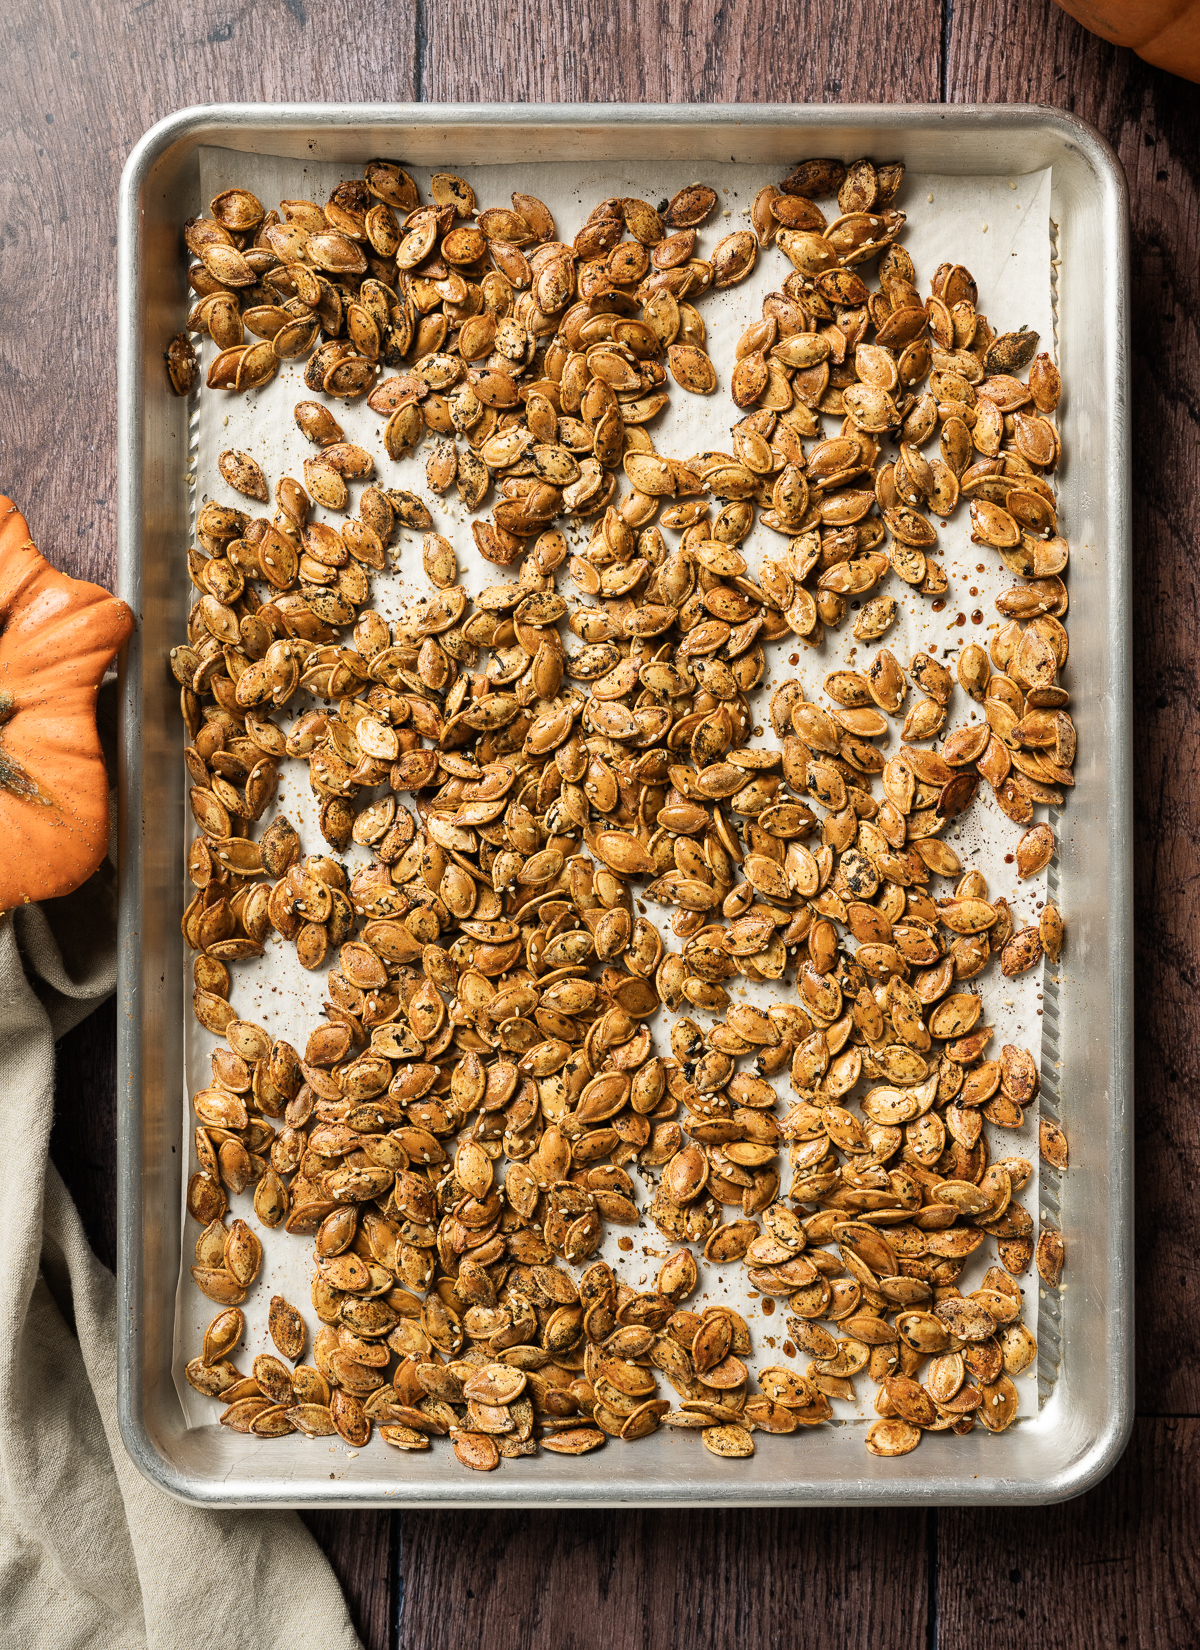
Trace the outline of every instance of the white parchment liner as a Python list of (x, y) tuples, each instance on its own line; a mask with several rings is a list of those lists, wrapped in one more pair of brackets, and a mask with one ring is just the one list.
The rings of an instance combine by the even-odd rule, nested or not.
[[(970, 178), (909, 174), (895, 204), (909, 215), (901, 236), (924, 292), (939, 262), (962, 262), (978, 281), (980, 308), (998, 332), (1029, 325), (1053, 351), (1049, 169), (1010, 178)], [(815, 648), (789, 638), (768, 647), (768, 674), (753, 699), (757, 722), (772, 745), (766, 701), (781, 679), (800, 678), (810, 698), (825, 703), (820, 683), (831, 668), (865, 665), (876, 645), (888, 646), (903, 666), (922, 649), (952, 669), (966, 641), (987, 642), (998, 621), (993, 598), (1012, 583), (995, 551), (970, 543), (968, 510), (963, 504), (938, 532), (950, 588), (942, 612), (891, 576), (882, 587), (900, 603), (900, 617), (881, 644), (855, 644), (849, 619)], [(756, 165), (606, 163), (459, 168), (483, 205), (507, 205), (512, 190), (534, 193), (551, 207), (560, 238), (569, 240), (597, 200), (635, 194), (656, 205), (698, 176), (718, 190), (721, 206), (700, 232), (695, 255), (703, 257), (723, 234), (748, 226), (749, 203), (764, 182), (775, 181)], [(294, 403), (312, 396), (302, 383), (303, 362), (287, 362), (264, 389), (242, 396), (200, 389), (194, 407), (193, 512), (210, 498), (260, 512), (223, 483), (215, 463), (222, 449), (241, 448), (259, 461), (271, 489), (285, 472), (303, 478), (302, 461), (316, 451), (295, 428)], [(792, 268), (782, 253), (771, 247), (742, 284), (698, 300), (720, 385), (711, 397), (689, 396), (670, 382), (671, 402), (649, 429), (657, 450), (680, 458), (706, 448), (727, 449), (738, 413), (727, 393), (737, 339)], [(273, 937), (262, 960), (234, 965), (233, 1001), (239, 1014), (302, 1049), (327, 994), (325, 970), (306, 975), (290, 947)], [(472, 593), (508, 575), (480, 559), (456, 493), (439, 499), (424, 484), (425, 447), (397, 464), (382, 451), (383, 420), (362, 402), (332, 405), (347, 437), (375, 454), (378, 482), (419, 492), (456, 551), (462, 584)], [(266, 1327), (270, 1297), (281, 1293), (301, 1310), (312, 1336), (318, 1326), (309, 1301), (312, 1241), (261, 1227), (254, 1216), (251, 1187), (230, 1206), (260, 1234), (264, 1266), (245, 1303), (246, 1333), (232, 1360), (247, 1374), (257, 1353), (273, 1350)], [(984, 872), (990, 895), (1009, 899), (1017, 928), (1035, 920), (1045, 896), (1045, 876), (1018, 883), (1010, 856), (1022, 831), (999, 812), (984, 785), (973, 805), (945, 834), (964, 862)], [(286, 197), (323, 201), (352, 167), (207, 148), (200, 151), (202, 201), (233, 185), (248, 187), (270, 208)], [(984, 1022), (996, 1028), (990, 1055), (1012, 1041), (1041, 1058), (1042, 967), (1016, 980), (1004, 980), (994, 962), (972, 985), (984, 995)], [(217, 1309), (194, 1285), (189, 1272), (199, 1228), (185, 1211), (172, 1373), (189, 1426), (213, 1425), (219, 1409), (188, 1386), (182, 1372)], [(688, 1306), (725, 1301), (747, 1316), (753, 1340), (752, 1370), (784, 1361), (786, 1300), (767, 1315), (742, 1266), (701, 1264), (701, 1287)], [(600, 1254), (634, 1287), (648, 1288), (671, 1246), (647, 1219), (637, 1228), (608, 1226)], [(432, 590), (421, 569), (420, 534), (400, 532), (393, 547), (394, 571), (373, 576), (370, 606), (393, 618), (401, 603)], [(193, 1020), (190, 969), (182, 990), (186, 1053), (182, 1106), (189, 1175), (196, 1167), (190, 1095), (211, 1081), (210, 1054), (219, 1041)], [(305, 853), (324, 851), (305, 763), (285, 761), (275, 806), (297, 825)], [(987, 1129), (994, 1157), (1021, 1154), (1035, 1166), (1019, 1200), (1034, 1214), (1038, 1208), (1036, 1105), (1020, 1131)], [(835, 1417), (861, 1426), (873, 1419), (874, 1384), (863, 1376), (857, 1405), (834, 1401)], [(758, 524), (742, 547), (753, 575), (762, 556), (778, 555), (785, 541)], [(791, 991), (786, 980), (774, 986), (735, 985), (734, 997), (764, 1005)], [(965, 1269), (959, 1284), (966, 1293), (996, 1257), (988, 1240)], [(1026, 1323), (1037, 1333), (1037, 1279), (1032, 1269), (1022, 1279)], [(1017, 1380), (1023, 1416), (1037, 1409), (1035, 1365)], [(979, 710), (956, 685), (947, 726), (974, 718)], [(670, 909), (650, 908), (669, 950), (681, 948), (670, 932)], [(776, 1081), (782, 1112), (793, 1098), (785, 1072)], [(658, 1047), (667, 1052), (668, 1016), (654, 1023)], [(428, 168), (409, 167), (427, 200)], [(283, 726), (310, 701), (301, 697), (279, 718)], [(791, 1180), (784, 1148), (780, 1155), (783, 1193)], [(570, 601), (576, 594), (563, 569), (558, 582)], [(934, 878), (934, 897), (951, 892), (951, 883)], [(646, 1208), (651, 1188), (639, 1185), (638, 1206)], [(204, 371), (216, 351), (204, 339)], [(631, 1236), (635, 1247), (623, 1253), (617, 1240)], [(349, 513), (365, 483), (353, 483)]]

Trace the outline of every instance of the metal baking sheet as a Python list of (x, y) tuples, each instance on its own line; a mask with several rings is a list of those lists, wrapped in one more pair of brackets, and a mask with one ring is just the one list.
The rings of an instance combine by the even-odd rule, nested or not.
[[(552, 1504), (1032, 1500), (1060, 1500), (1099, 1478), (1120, 1452), (1130, 1408), (1130, 1217), (1128, 1129), (1130, 1049), (1114, 1039), (1128, 993), (1128, 695), (1124, 200), (1119, 168), (1095, 133), (1067, 117), (1037, 109), (523, 108), (320, 108), (186, 110), (152, 130), (129, 160), (121, 198), (121, 587), (143, 621), (126, 672), (122, 834), (122, 1069), (127, 1087), (121, 1112), (122, 1426), (134, 1459), (163, 1487), (191, 1499), (234, 1504)], [(1061, 852), (1051, 871), (1071, 936), (1058, 974), (992, 989), (988, 1019), (1036, 1052), (1040, 1019), (1044, 1109), (1061, 1116), (1073, 1141), (1072, 1171), (1029, 1185), (1022, 1201), (1063, 1228), (1070, 1254), (1064, 1290), (1039, 1301), (1036, 1273), (1022, 1280), (1041, 1349), (1036, 1374), (1022, 1381), (1021, 1420), (1005, 1435), (928, 1436), (911, 1456), (879, 1463), (861, 1449), (868, 1406), (836, 1406), (840, 1424), (789, 1438), (758, 1437), (756, 1457), (733, 1468), (665, 1429), (632, 1452), (612, 1447), (576, 1462), (544, 1455), (469, 1484), (445, 1447), (420, 1458), (293, 1438), (265, 1447), (216, 1427), (210, 1405), (182, 1406), (170, 1373), (181, 1243), (180, 1190), (188, 1155), (185, 1066), (206, 1060), (183, 1003), (188, 965), (178, 933), (185, 824), (176, 696), (162, 658), (182, 628), (190, 596), (177, 570), (189, 523), (188, 458), (198, 433), (167, 389), (160, 358), (185, 303), (177, 224), (206, 201), (213, 176), (310, 179), (316, 196), (336, 169), (380, 152), (419, 167), (498, 168), (488, 199), (503, 198), (517, 166), (561, 180), (573, 165), (581, 199), (674, 186), (700, 175), (723, 191), (717, 234), (735, 226), (755, 187), (806, 153), (906, 158), (910, 222), (904, 238), (926, 280), (933, 246), (970, 264), (980, 281), (981, 303), (1000, 327), (1032, 322), (1049, 342), (1048, 317), (1010, 310), (1040, 288), (1002, 279), (1011, 244), (1037, 260), (1020, 210), (1056, 226), (1057, 349), (1068, 391), (1061, 414), (1066, 462), (1056, 478), (1072, 554), (1072, 688), (1081, 749), (1077, 788), (1057, 821)], [(728, 348), (758, 300), (752, 292), (716, 335)], [(947, 548), (952, 593), (974, 576), (964, 532), (961, 576)], [(701, 444), (681, 429), (658, 438), (663, 451), (684, 453)], [(768, 1319), (752, 1322), (758, 1366), (770, 1361)], [(180, 1292), (180, 1327), (207, 1306)], [(1031, 1141), (1005, 1138), (1002, 1148), (1037, 1157)], [(739, 1268), (718, 1271), (716, 1299)], [(534, 172), (521, 185), (548, 196)], [(988, 865), (993, 891), (1011, 891)], [(1108, 1211), (1085, 1227), (1082, 1209)], [(281, 424), (263, 418), (266, 443)], [(980, 576), (979, 608), (992, 608)]]

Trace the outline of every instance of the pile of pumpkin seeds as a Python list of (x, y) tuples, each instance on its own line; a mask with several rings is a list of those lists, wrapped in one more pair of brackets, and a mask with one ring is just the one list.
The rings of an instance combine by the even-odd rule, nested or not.
[[(245, 393), (300, 358), (308, 396), (294, 410), (314, 455), (273, 488), (249, 454), (221, 454), (221, 479), (262, 514), (211, 501), (200, 510), (188, 571), (199, 595), (170, 665), (180, 685), (196, 835), (188, 859), (196, 1018), (222, 1041), (195, 1107), (196, 1284), (220, 1309), (186, 1375), (234, 1430), (426, 1449), (442, 1435), (469, 1468), (693, 1427), (715, 1455), (750, 1456), (754, 1434), (825, 1423), (865, 1371), (878, 1388), (866, 1447), (882, 1457), (911, 1451), (926, 1431), (1004, 1430), (1017, 1413), (1015, 1377), (1036, 1358), (1018, 1281), (1033, 1264), (1057, 1288), (1064, 1246), (1017, 1201), (1033, 1165), (994, 1153), (983, 1124), (1018, 1129), (1040, 1083), (1030, 1052), (994, 1039), (970, 982), (995, 963), (1008, 976), (1058, 958), (1063, 923), (1052, 903), (1025, 929), (943, 837), (984, 783), (1011, 822), (1019, 877), (1045, 869), (1056, 842), (1033, 808), (1063, 803), (1076, 748), (1064, 687), (1067, 551), (1054, 506), (1059, 374), (1029, 330), (994, 334), (966, 268), (942, 263), (924, 297), (900, 237), (903, 166), (812, 160), (754, 198), (750, 226), (698, 248), (718, 195), (696, 183), (658, 209), (636, 198), (601, 201), (569, 243), (536, 197), (481, 209), (464, 178), (435, 174), (426, 204), (401, 166), (374, 161), (320, 205), (226, 190), (184, 228), (196, 305), (166, 359), (173, 386), (189, 393), (200, 371), (189, 333), (212, 339), (209, 391)], [(989, 646), (962, 648), (956, 674), (921, 652), (903, 664), (883, 642), (898, 613), (891, 578), (934, 600), (947, 590), (935, 525), (960, 506), (1012, 575)], [(236, 1013), (231, 969), (276, 935), (329, 980), (324, 1016), (301, 1052)], [(272, 1354), (233, 1364), (263, 1249), (230, 1202), (246, 1192), (260, 1224), (311, 1238), (314, 1333), (286, 1299), (271, 1301)], [(774, 689), (765, 739), (749, 708), (773, 644), (818, 643), (851, 614), (868, 663)], [(739, 342), (731, 384), (719, 386), (699, 305), (770, 255), (783, 277)], [(783, 1305), (788, 1363), (749, 1372), (750, 1326), (736, 1310), (687, 1307), (709, 1267), (741, 1266), (764, 1310)], [(660, 454), (650, 430), (674, 389), (733, 397), (730, 451)], [(427, 492), (457, 490), (497, 582), (470, 594), (420, 492), (387, 484), (422, 458)], [(390, 625), (369, 604), (399, 527), (423, 533), (427, 589)], [(646, 1228), (672, 1245), (651, 1289), (633, 1289), (596, 1255), (608, 1225)], [(258, 833), (285, 757), (307, 763), (324, 842), (306, 843), (281, 811)], [(346, 440), (336, 407), (363, 396), (381, 421), (377, 454)], [(990, 1243), (997, 1262), (967, 1295), (957, 1285), (968, 1258)], [(738, 982), (775, 982), (769, 1009), (733, 999)], [(1065, 1169), (1066, 1139), (1043, 1119), (1042, 1157)], [(745, 552), (757, 523), (771, 546), (753, 568)], [(650, 1032), (661, 1010), (672, 1018), (666, 1048)]]

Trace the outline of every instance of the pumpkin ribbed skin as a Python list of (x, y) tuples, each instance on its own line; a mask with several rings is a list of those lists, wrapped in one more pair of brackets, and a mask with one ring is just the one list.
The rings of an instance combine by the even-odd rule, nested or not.
[(134, 625), (128, 606), (98, 586), (70, 578), (51, 567), (30, 541), (27, 523), (12, 501), (0, 496), (0, 910), (70, 892), (92, 875), (106, 854), (109, 831), (108, 783), (95, 722), (96, 693), (102, 676)]
[(1131, 48), (1148, 63), (1194, 82), (1200, 81), (1200, 4), (1195, 0), (1057, 0), (1061, 7), (1090, 31), (1117, 45)]

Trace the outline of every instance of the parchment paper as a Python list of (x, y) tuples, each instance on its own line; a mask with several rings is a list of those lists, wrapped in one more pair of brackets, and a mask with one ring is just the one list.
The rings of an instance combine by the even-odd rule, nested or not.
[[(900, 240), (913, 259), (922, 292), (941, 261), (964, 262), (978, 281), (979, 305), (997, 332), (1030, 325), (1053, 354), (1049, 170), (978, 179), (908, 174), (895, 204), (909, 215)], [(922, 649), (952, 669), (967, 640), (986, 645), (999, 621), (993, 598), (1012, 583), (996, 552), (970, 543), (967, 507), (937, 529), (950, 585), (942, 612), (890, 575), (880, 587), (899, 601), (900, 618), (879, 644), (856, 644), (849, 618), (814, 648), (789, 637), (768, 648), (768, 672), (752, 703), (768, 744), (775, 744), (765, 706), (778, 682), (795, 675), (820, 703), (822, 678), (837, 666), (864, 667), (876, 645), (888, 646), (903, 666)], [(700, 232), (695, 255), (702, 257), (726, 232), (749, 227), (749, 204), (763, 183), (777, 180), (757, 166), (609, 163), (589, 168), (578, 164), (460, 168), (483, 205), (507, 205), (512, 190), (534, 193), (551, 207), (560, 238), (570, 240), (594, 203), (611, 195), (637, 195), (656, 205), (698, 177), (719, 191), (721, 206)], [(218, 453), (232, 446), (257, 458), (272, 490), (282, 473), (303, 477), (302, 462), (316, 451), (297, 430), (291, 409), (312, 394), (302, 385), (303, 362), (285, 362), (270, 384), (245, 396), (198, 390), (191, 471), (194, 510), (210, 498), (260, 512), (226, 486), (215, 467)], [(711, 446), (726, 450), (738, 413), (727, 393), (737, 339), (792, 268), (780, 250), (769, 247), (745, 282), (698, 300), (720, 385), (711, 397), (689, 396), (670, 382), (671, 402), (649, 429), (657, 450), (679, 458)], [(326, 996), (325, 969), (309, 976), (298, 966), (292, 949), (273, 937), (262, 960), (234, 965), (233, 1001), (239, 1013), (302, 1049)], [(348, 437), (375, 454), (379, 483), (414, 490), (427, 501), (437, 530), (453, 542), (464, 587), (473, 593), (507, 575), (479, 558), (456, 492), (439, 499), (424, 483), (425, 447), (397, 464), (382, 452), (383, 420), (360, 401), (332, 406)], [(299, 1308), (313, 1334), (317, 1325), (309, 1297), (312, 1242), (258, 1226), (249, 1189), (230, 1206), (260, 1234), (264, 1266), (245, 1303), (246, 1336), (232, 1358), (247, 1374), (254, 1355), (273, 1350), (266, 1328), (269, 1298), (279, 1292)], [(1021, 831), (1000, 813), (983, 785), (974, 804), (945, 834), (965, 863), (985, 873), (990, 896), (1009, 899), (1017, 928), (1034, 921), (1045, 897), (1045, 875), (1018, 884), (1011, 855)], [(252, 189), (269, 209), (285, 197), (324, 201), (351, 166), (202, 149), (201, 199), (237, 184)], [(1007, 982), (993, 963), (974, 983), (984, 998), (983, 1022), (996, 1028), (990, 1054), (1012, 1041), (1041, 1059), (1042, 967)], [(783, 1360), (787, 1302), (761, 1302), (738, 1263), (721, 1267), (702, 1264), (701, 1288), (688, 1307), (724, 1300), (748, 1317), (753, 1342), (752, 1370)], [(220, 1410), (189, 1387), (181, 1373), (217, 1308), (198, 1291), (189, 1274), (198, 1227), (185, 1213), (172, 1371), (189, 1426), (213, 1425)], [(633, 1287), (648, 1287), (672, 1246), (647, 1219), (637, 1228), (607, 1226), (601, 1254)], [(400, 532), (393, 547), (393, 572), (373, 576), (371, 605), (387, 618), (430, 589), (421, 567), (420, 534)], [(190, 1011), (191, 977), (183, 981), (187, 1085), (181, 1097), (190, 1173), (196, 1168), (190, 1095), (211, 1080), (210, 1055), (220, 1041), (199, 1027)], [(299, 829), (305, 853), (324, 851), (305, 764), (286, 761), (275, 804)], [(1020, 1154), (1035, 1168), (1019, 1199), (1035, 1217), (1038, 1207), (1036, 1105), (1019, 1132), (986, 1126), (994, 1157)], [(862, 1426), (873, 1420), (874, 1383), (862, 1376), (857, 1405), (834, 1401), (835, 1418)], [(761, 557), (779, 554), (784, 541), (758, 524), (742, 547), (753, 574)], [(765, 1005), (791, 994), (788, 981), (733, 987), (733, 997)], [(994, 1245), (986, 1241), (959, 1279), (965, 1293), (995, 1261)], [(1036, 1361), (1017, 1381), (1021, 1415), (1037, 1411)], [(1032, 1269), (1022, 1280), (1025, 1322), (1037, 1334), (1037, 1281)], [(977, 709), (955, 685), (947, 726), (961, 723)], [(670, 931), (670, 908), (650, 910), (669, 950), (681, 948)], [(786, 1072), (776, 1079), (781, 1113), (793, 1099)], [(657, 1046), (665, 1052), (671, 1016), (654, 1022)], [(409, 166), (425, 200), (430, 170)], [(782, 1195), (791, 1180), (784, 1147), (780, 1154)], [(284, 724), (309, 702), (301, 697), (279, 719)], [(558, 583), (570, 600), (576, 595), (563, 568)], [(952, 884), (936, 878), (930, 892), (944, 896)], [(644, 1210), (653, 1191), (639, 1185), (638, 1203)], [(340, 1440), (326, 1440), (332, 1455), (347, 1453)], [(204, 371), (216, 351), (204, 339)], [(616, 1246), (627, 1235), (635, 1240), (631, 1253)], [(350, 514), (364, 483), (353, 483)], [(369, 857), (356, 847), (345, 859)]]

